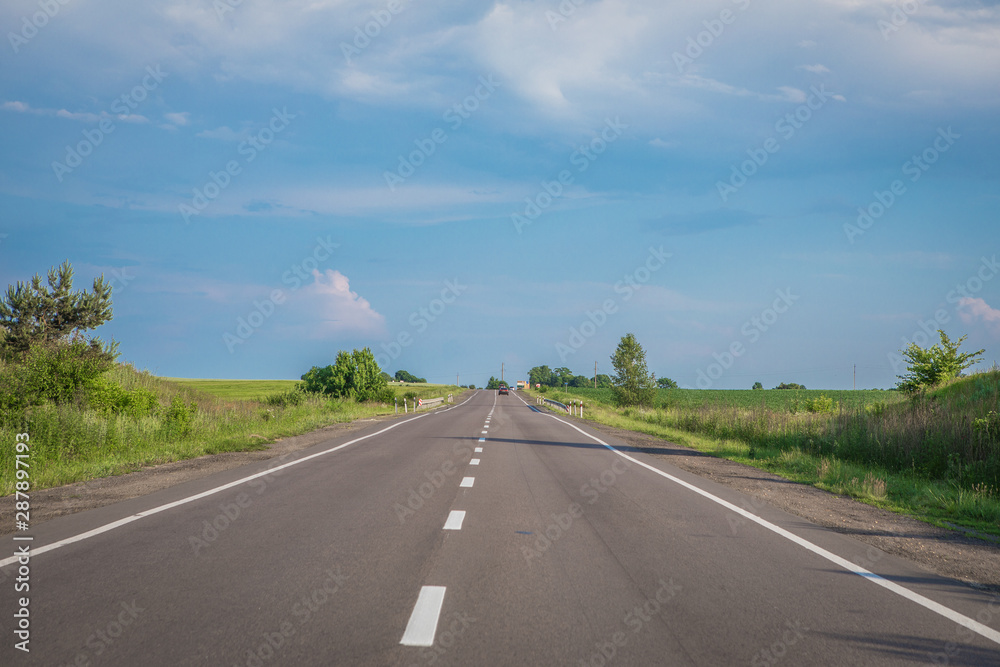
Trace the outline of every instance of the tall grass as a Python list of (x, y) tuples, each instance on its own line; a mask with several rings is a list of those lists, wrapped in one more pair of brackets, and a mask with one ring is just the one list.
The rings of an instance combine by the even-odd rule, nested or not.
[[(395, 406), (329, 399), (301, 393), (295, 401), (261, 391), (255, 400), (226, 398), (138, 371), (130, 365), (116, 365), (105, 377), (128, 391), (143, 389), (155, 393), (159, 404), (152, 414), (139, 417), (96, 410), (82, 400), (59, 405), (48, 403), (30, 408), (17, 420), (0, 425), (0, 443), (13, 444), (17, 433), (27, 432), (30, 437), (31, 488), (43, 488), (134, 471), (146, 466), (222, 452), (259, 450), (279, 438), (303, 433), (335, 423), (392, 413)], [(0, 451), (0, 470), (14, 471), (13, 446), (1, 446)], [(0, 482), (0, 495), (8, 495), (14, 492), (14, 474), (4, 474)], [(442, 396), (458, 389), (439, 386), (422, 390)]]
[(656, 408), (614, 408), (609, 391), (572, 389), (545, 394), (562, 401), (582, 398), (588, 406), (587, 417), (607, 424), (654, 434), (713, 453), (775, 471), (782, 475), (881, 505), (936, 519), (954, 520), (991, 532), (1000, 532), (1000, 371), (993, 370), (951, 382), (944, 387), (910, 398), (895, 392), (860, 392), (858, 397), (839, 392), (794, 392), (783, 390), (734, 392), (679, 390), (661, 390)]

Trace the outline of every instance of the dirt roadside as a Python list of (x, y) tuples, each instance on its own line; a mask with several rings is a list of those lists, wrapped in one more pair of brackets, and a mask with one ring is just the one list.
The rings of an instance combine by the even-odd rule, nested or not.
[[(907, 559), (928, 571), (965, 582), (977, 588), (1000, 592), (1000, 544), (940, 528), (805, 485), (794, 483), (765, 471), (715, 457), (647, 435), (587, 422), (594, 429), (611, 435), (648, 454), (659, 457), (680, 468), (737, 490), (753, 498), (751, 509), (764, 503), (855, 538), (883, 552)], [(31, 520), (35, 524), (57, 517), (103, 506), (140, 496), (224, 470), (298, 451), (329, 439), (346, 435), (392, 417), (386, 416), (330, 426), (313, 432), (280, 440), (259, 451), (220, 454), (155, 466), (129, 474), (36, 491), (31, 494)], [(0, 498), (0, 535), (13, 533), (14, 496)]]

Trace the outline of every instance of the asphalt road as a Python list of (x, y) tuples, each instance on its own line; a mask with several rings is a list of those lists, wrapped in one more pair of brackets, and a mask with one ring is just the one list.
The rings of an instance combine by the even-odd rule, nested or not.
[[(744, 497), (588, 429), (573, 418), (536, 411), (518, 396), (479, 391), (465, 402), (442, 411), (406, 417), (312, 447), (282, 461), (236, 469), (129, 501), (32, 526), (30, 544), (4, 538), (8, 551), (31, 544), (27, 592), (16, 593), (18, 563), (5, 563), (0, 577), (1, 665), (15, 665), (719, 665), (1000, 664), (1000, 598), (933, 575), (851, 539)], [(30, 653), (16, 650), (19, 598), (29, 596)]]

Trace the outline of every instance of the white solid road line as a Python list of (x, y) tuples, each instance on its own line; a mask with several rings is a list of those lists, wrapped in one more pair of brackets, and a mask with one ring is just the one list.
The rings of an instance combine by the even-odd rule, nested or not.
[(438, 622), (446, 590), (444, 586), (423, 586), (409, 620), (400, 644), (408, 646), (428, 647), (433, 646)]
[(473, 487), (474, 482), (475, 478), (473, 477), (464, 477), (460, 483), (460, 487), (469, 488)]
[[(443, 411), (427, 413), (397, 422), (376, 432), (360, 437), (326, 450), (263, 471), (182, 499), (140, 512), (80, 534), (46, 545), (33, 548), (30, 553), (33, 557), (64, 546), (87, 539), (140, 519), (204, 498), (264, 476), (271, 475), (280, 470), (301, 464), (312, 459), (340, 450), (356, 443), (381, 434), (405, 424)], [(17, 562), (17, 556), (0, 560), (0, 568)], [(470, 401), (471, 397), (452, 408), (461, 406)]]
[(466, 511), (453, 510), (449, 514), (443, 528), (447, 530), (460, 530), (466, 515)]
[(483, 448), (481, 447), (475, 447), (474, 451), (475, 453), (479, 453), (483, 452)]
[(858, 565), (822, 548), (750, 512), (718, 497), (694, 485), (684, 481), (622, 452), (600, 439), (584, 431), (575, 425), (549, 413), (548, 416), (576, 430), (585, 436), (602, 445), (621, 457), (651, 471), (704, 497), (742, 516), (859, 576), (896, 594), (920, 605), (1000, 645), (1000, 632), (917, 593), (884, 578)]
[(480, 459), (476, 458), (474, 458), (470, 460), (470, 465), (479, 465), (480, 463)]

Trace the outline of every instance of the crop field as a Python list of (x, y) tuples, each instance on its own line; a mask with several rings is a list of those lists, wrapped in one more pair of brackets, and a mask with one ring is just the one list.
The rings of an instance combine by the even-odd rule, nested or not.
[(256, 400), (268, 395), (292, 390), (300, 382), (296, 380), (240, 380), (206, 379), (161, 378), (174, 383), (228, 400)]
[[(235, 401), (248, 401), (261, 400), (269, 396), (294, 390), (301, 381), (295, 380), (244, 380), (161, 378), (172, 383), (226, 400)], [(400, 398), (409, 393), (413, 393), (419, 398), (446, 396), (450, 393), (457, 395), (462, 389), (454, 386), (424, 383), (389, 385)]]
[[(706, 407), (751, 409), (760, 408), (772, 411), (798, 412), (807, 410), (808, 401), (823, 398), (833, 399), (836, 408), (851, 411), (865, 408), (870, 405), (882, 404), (887, 405), (903, 401), (905, 397), (898, 391), (872, 390), (707, 390), (684, 389), (659, 389), (654, 406), (662, 408), (695, 409)], [(586, 403), (590, 401), (612, 405), (612, 390), (608, 388), (568, 388), (559, 390), (560, 394), (570, 394)]]

